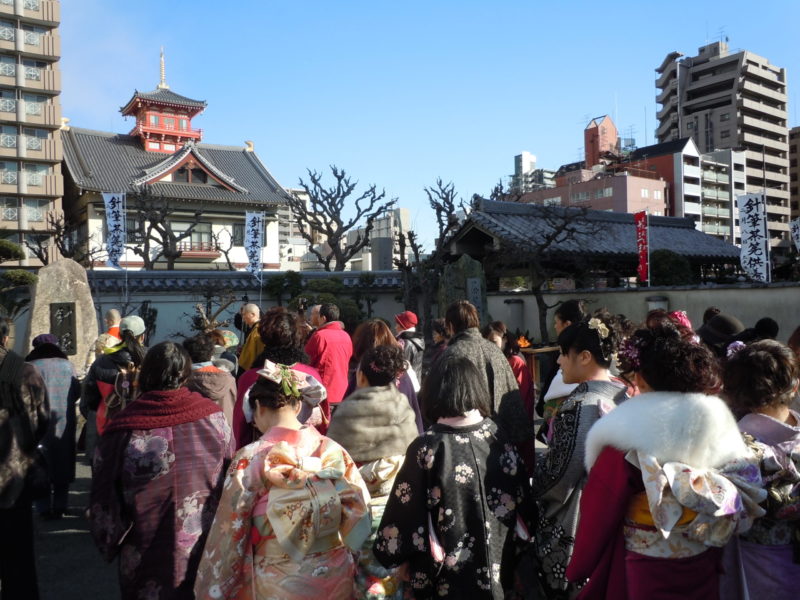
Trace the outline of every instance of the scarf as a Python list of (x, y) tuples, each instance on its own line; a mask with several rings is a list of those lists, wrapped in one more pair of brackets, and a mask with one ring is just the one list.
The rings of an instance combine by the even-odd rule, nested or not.
[(223, 411), (217, 404), (197, 393), (182, 387), (175, 390), (157, 391), (148, 391), (129, 404), (107, 424), (105, 432), (128, 430), (144, 430), (169, 427), (196, 421), (215, 413)]

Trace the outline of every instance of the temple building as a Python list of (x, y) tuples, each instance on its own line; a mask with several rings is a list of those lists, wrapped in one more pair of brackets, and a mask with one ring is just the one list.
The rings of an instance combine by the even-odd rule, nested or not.
[[(64, 212), (80, 225), (80, 237), (96, 248), (95, 267), (105, 267), (104, 241), (106, 237), (103, 192), (125, 192), (127, 198), (126, 227), (128, 247), (119, 264), (130, 269), (142, 267), (188, 269), (242, 269), (249, 263), (244, 248), (245, 212), (252, 211), (265, 213), (265, 228), (261, 261), (262, 269), (280, 269), (278, 211), (285, 211), (287, 192), (273, 177), (256, 154), (252, 141), (242, 147), (202, 143), (203, 131), (193, 126), (193, 120), (205, 110), (206, 102), (185, 97), (171, 90), (166, 82), (162, 52), (160, 84), (151, 92), (136, 92), (120, 110), (121, 114), (134, 119), (134, 125), (128, 135), (64, 126), (61, 131), (64, 148), (65, 177)], [(164, 238), (179, 255), (171, 264), (160, 254)]]

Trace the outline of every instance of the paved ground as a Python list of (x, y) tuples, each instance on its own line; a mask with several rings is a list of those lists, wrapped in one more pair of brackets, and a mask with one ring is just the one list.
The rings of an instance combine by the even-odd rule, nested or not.
[(78, 458), (77, 477), (71, 488), (69, 514), (58, 521), (45, 521), (35, 518), (37, 567), (41, 600), (102, 600), (119, 598), (116, 564), (107, 564), (101, 557), (90, 536), (84, 513), (88, 500), (90, 482), (89, 467), (84, 465), (82, 454)]

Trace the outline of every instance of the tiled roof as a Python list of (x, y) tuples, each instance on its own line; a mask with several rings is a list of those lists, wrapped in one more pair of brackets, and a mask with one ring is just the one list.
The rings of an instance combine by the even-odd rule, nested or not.
[(206, 101), (194, 100), (186, 97), (164, 88), (158, 88), (150, 92), (139, 92), (137, 89), (134, 94), (127, 104), (119, 110), (124, 113), (136, 98), (140, 98), (155, 102), (167, 104), (176, 105), (204, 109), (207, 105)]
[[(243, 271), (200, 271), (182, 270), (168, 271), (164, 270), (154, 271), (131, 270), (127, 272), (108, 269), (88, 271), (89, 285), (95, 294), (117, 293), (123, 290), (126, 282), (130, 293), (189, 292), (200, 292), (212, 285), (219, 289), (229, 289), (234, 293), (259, 293), (259, 284), (256, 278)], [(299, 273), (303, 281), (341, 277), (346, 289), (358, 286), (359, 272), (334, 273), (322, 271), (304, 271)], [(402, 286), (402, 277), (398, 271), (370, 271), (369, 275), (374, 275), (374, 281), (371, 285), (376, 288), (396, 288)], [(271, 277), (283, 274), (278, 272), (264, 272), (264, 287)], [(268, 297), (264, 291), (263, 296)]]
[[(550, 246), (546, 253), (553, 256), (564, 255), (584, 255), (604, 257), (634, 258), (638, 255), (633, 214), (588, 210), (584, 219), (577, 208), (546, 207), (530, 204), (499, 202), (485, 200), (470, 213), (465, 223), (452, 239), (456, 242), (473, 228), (478, 228), (509, 247), (532, 251), (537, 250), (547, 235), (551, 234), (559, 223), (563, 223), (564, 215), (575, 215), (576, 234)], [(650, 220), (650, 250), (668, 249), (691, 260), (725, 259), (738, 260), (740, 252), (738, 247), (697, 230), (691, 218), (661, 217), (652, 216)]]
[(153, 193), (171, 198), (209, 202), (284, 205), (287, 193), (272, 176), (254, 152), (248, 152), (244, 148), (206, 144), (188, 144), (172, 155), (145, 151), (138, 137), (70, 127), (62, 132), (65, 160), (69, 174), (80, 189), (104, 192), (136, 192), (138, 184), (154, 176), (189, 152), (193, 152), (207, 168), (237, 191), (228, 190), (218, 185), (166, 182), (149, 185)]

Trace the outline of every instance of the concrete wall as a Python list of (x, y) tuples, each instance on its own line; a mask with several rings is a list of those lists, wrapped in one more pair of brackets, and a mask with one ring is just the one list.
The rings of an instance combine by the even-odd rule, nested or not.
[[(652, 304), (647, 299), (653, 297), (666, 297), (669, 310), (685, 310), (695, 328), (701, 326), (703, 312), (710, 306), (715, 306), (741, 320), (746, 327), (752, 327), (760, 318), (768, 316), (776, 320), (780, 327), (778, 339), (784, 343), (800, 323), (800, 283), (774, 284), (767, 287), (751, 287), (745, 284), (739, 285), (692, 288), (669, 287), (632, 290), (611, 289), (607, 290), (581, 290), (565, 292), (545, 292), (547, 305), (574, 298), (587, 298), (590, 311), (604, 306), (615, 313), (620, 313), (635, 321), (643, 320)], [(542, 340), (538, 324), (538, 313), (534, 297), (529, 294), (508, 294), (490, 293), (488, 299), (488, 310), (492, 319), (503, 320), (511, 330), (529, 331), (536, 344)], [(552, 327), (553, 313), (552, 308), (548, 313), (549, 340), (555, 340), (555, 332)]]

